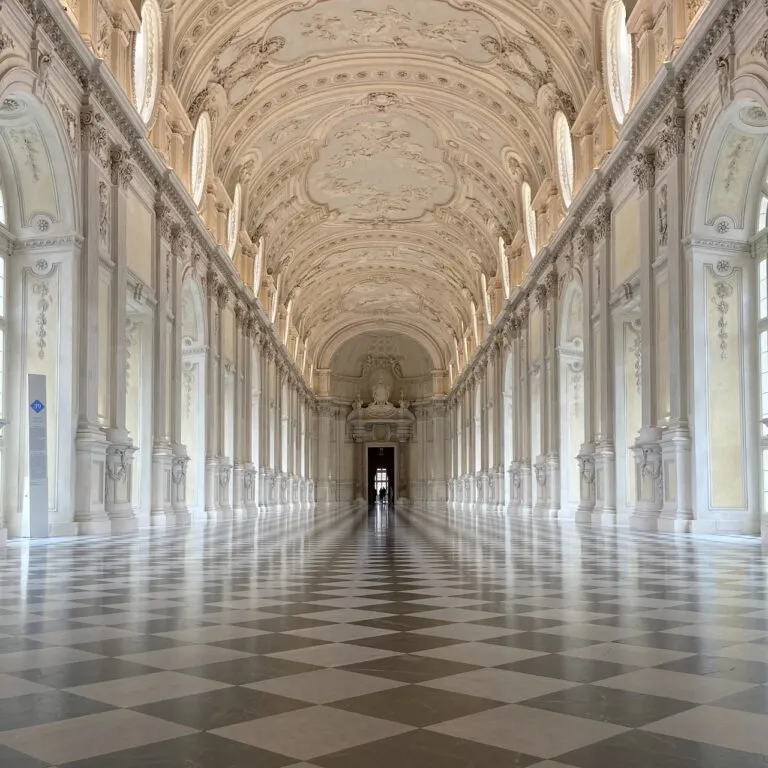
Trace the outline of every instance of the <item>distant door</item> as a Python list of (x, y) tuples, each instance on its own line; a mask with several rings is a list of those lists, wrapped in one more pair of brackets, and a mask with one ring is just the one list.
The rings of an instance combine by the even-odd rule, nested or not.
[(389, 502), (394, 500), (395, 485), (395, 446), (385, 446), (381, 447), (368, 447), (368, 496), (369, 504), (381, 500)]

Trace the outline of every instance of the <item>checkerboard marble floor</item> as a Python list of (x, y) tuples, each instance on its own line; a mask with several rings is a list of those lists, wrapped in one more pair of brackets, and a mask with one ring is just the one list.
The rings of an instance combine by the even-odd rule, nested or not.
[(663, 536), (569, 526), (556, 523), (408, 508), (397, 511), (344, 509), (265, 515), (258, 520), (115, 537), (11, 545), (0, 563), (0, 764), (5, 768), (254, 768), (390, 768), (522, 767), (559, 768), (765, 768), (768, 751), (768, 621), (766, 560), (759, 540)]

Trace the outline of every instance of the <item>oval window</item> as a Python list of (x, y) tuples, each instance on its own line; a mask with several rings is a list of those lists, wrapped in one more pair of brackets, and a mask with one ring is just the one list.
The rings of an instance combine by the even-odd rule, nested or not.
[(232, 207), (229, 212), (227, 229), (228, 233), (228, 242), (227, 246), (230, 259), (234, 257), (238, 242), (238, 235), (240, 227), (242, 196), (241, 185), (238, 183), (235, 188)]
[(532, 205), (532, 191), (530, 186), (527, 182), (523, 182), (522, 187), (522, 194), (523, 216), (525, 232), (530, 251), (531, 259), (535, 259), (537, 252), (537, 234), (536, 215)]
[(565, 208), (569, 208), (573, 200), (574, 176), (574, 159), (572, 137), (570, 127), (567, 119), (563, 112), (557, 111), (554, 120), (554, 141), (559, 183), (561, 194)]
[(145, 0), (142, 7), (140, 28), (135, 37), (134, 54), (134, 77), (135, 105), (144, 123), (149, 124), (153, 114), (158, 92), (159, 78), (161, 63), (161, 12), (156, 0)]
[(205, 187), (206, 173), (208, 162), (208, 156), (210, 148), (211, 124), (209, 113), (205, 112), (199, 116), (193, 137), (191, 176), (191, 192), (195, 204), (199, 206), (202, 200)]
[(623, 0), (610, 0), (606, 11), (604, 37), (605, 47), (604, 55), (608, 94), (614, 118), (619, 125), (623, 124), (630, 110), (631, 104), (633, 80), (633, 64), (632, 39), (627, 27), (627, 19), (626, 8)]

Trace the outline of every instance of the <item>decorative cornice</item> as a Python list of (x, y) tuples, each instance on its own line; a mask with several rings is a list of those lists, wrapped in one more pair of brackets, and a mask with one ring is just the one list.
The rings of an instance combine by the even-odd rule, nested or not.
[[(510, 298), (490, 333), (476, 352), (475, 361), (493, 342), (493, 337), (502, 331), (506, 318), (517, 311), (523, 296), (530, 293), (546, 272), (558, 259), (561, 251), (584, 223), (591, 222), (595, 245), (602, 243), (610, 234), (610, 207), (604, 202), (611, 187), (627, 171), (636, 155), (648, 140), (648, 133), (670, 107), (679, 108), (688, 86), (704, 68), (704, 64), (744, 11), (751, 0), (726, 0), (720, 3), (713, 0), (683, 42), (674, 59), (661, 69), (633, 109), (623, 127), (619, 145), (613, 149), (602, 167), (589, 177), (569, 209), (567, 217), (549, 244), (541, 250), (534, 264), (521, 285)], [(459, 389), (475, 365), (474, 361), (466, 366), (454, 382), (454, 390)]]
[[(53, 0), (18, 0), (19, 4), (31, 19), (38, 34), (47, 36), (52, 51), (80, 84), (84, 95), (80, 112), (81, 150), (90, 152), (97, 156), (106, 170), (110, 166), (108, 121), (120, 134), (119, 144), (129, 152), (134, 163), (167, 203), (173, 208), (174, 218), (183, 224), (195, 246), (217, 267), (231, 291), (250, 307), (258, 319), (263, 335), (275, 349), (275, 353), (293, 370), (299, 371), (281, 346), (269, 321), (250, 290), (241, 281), (231, 261), (206, 227), (180, 179), (167, 168), (160, 154), (147, 139), (147, 130), (125, 93), (106, 65), (91, 51), (75, 29), (61, 4)], [(0, 28), (0, 45), (7, 49), (13, 48), (13, 41), (4, 37)], [(310, 399), (314, 399), (314, 393), (300, 376), (304, 391)], [(47, 241), (36, 241), (35, 247), (42, 247)]]

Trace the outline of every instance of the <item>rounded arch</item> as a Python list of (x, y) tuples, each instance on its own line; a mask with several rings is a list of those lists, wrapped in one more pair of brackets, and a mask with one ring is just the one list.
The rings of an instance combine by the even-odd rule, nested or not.
[[(690, 176), (686, 210), (684, 214), (684, 233), (686, 237), (716, 233), (717, 237), (746, 241), (755, 232), (758, 213), (757, 207), (750, 204), (763, 181), (768, 160), (768, 83), (763, 76), (749, 72), (740, 74), (734, 81), (734, 99), (727, 107), (710, 114), (701, 131)], [(724, 172), (730, 175), (728, 200), (717, 199), (716, 192), (725, 187), (722, 177)], [(727, 168), (720, 160), (737, 149), (735, 175), (729, 159)]]
[[(40, 97), (35, 73), (25, 68), (15, 67), (0, 77), (0, 170), (3, 185), (6, 227), (15, 235), (44, 232), (48, 235), (72, 234), (81, 230), (80, 206), (78, 197), (74, 154), (79, 144), (76, 112), (65, 105), (60, 111), (48, 90)], [(34, 163), (26, 160), (28, 153), (34, 151)]]
[(187, 274), (183, 279), (182, 286), (182, 345), (187, 348), (204, 348), (207, 344), (207, 336), (205, 318), (205, 307), (204, 296), (201, 286), (191, 274)]
[(560, 316), (558, 335), (558, 343), (560, 348), (567, 348), (573, 351), (581, 351), (583, 347), (584, 325), (583, 290), (580, 275), (574, 274), (566, 286), (561, 305), (563, 309)]
[(396, 321), (389, 322), (376, 319), (344, 326), (320, 343), (316, 357), (316, 368), (329, 368), (334, 354), (346, 341), (361, 334), (372, 331), (383, 331), (402, 334), (411, 338), (422, 346), (428, 354), (433, 368), (440, 371), (445, 368), (443, 356), (437, 343), (419, 327)]
[[(690, 388), (683, 394), (692, 420), (693, 482), (696, 488), (695, 520), (728, 514), (729, 525), (744, 532), (758, 531), (766, 514), (765, 491), (768, 487), (768, 429), (763, 426), (768, 415), (766, 382), (768, 375), (768, 258), (764, 238), (755, 238), (761, 201), (768, 171), (768, 76), (752, 64), (734, 77), (731, 102), (713, 108), (699, 136), (689, 181), (683, 231), (689, 267), (686, 276), (689, 307)], [(680, 405), (672, 396), (662, 406), (673, 420)]]

